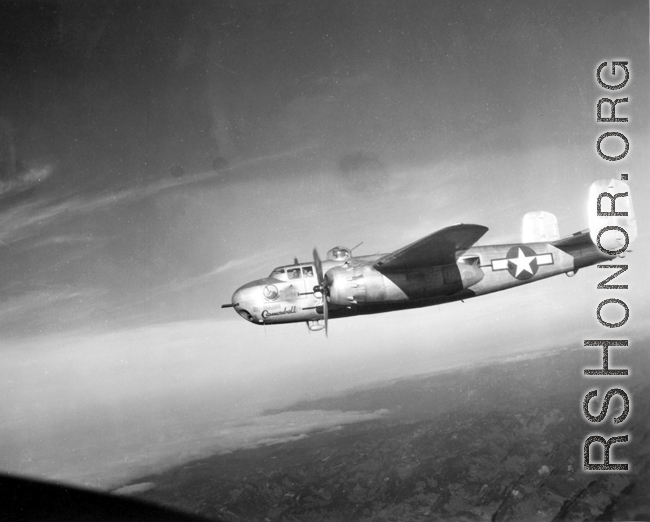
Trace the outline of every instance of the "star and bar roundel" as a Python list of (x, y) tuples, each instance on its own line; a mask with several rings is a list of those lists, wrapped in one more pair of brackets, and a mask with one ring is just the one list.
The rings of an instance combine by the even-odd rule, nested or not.
[(526, 280), (531, 278), (537, 273), (539, 266), (550, 265), (554, 263), (553, 257), (551, 253), (538, 254), (531, 248), (525, 245), (518, 245), (510, 248), (507, 253), (505, 258), (491, 260), (492, 268), (494, 271), (503, 270), (508, 270), (511, 276), (519, 280)]

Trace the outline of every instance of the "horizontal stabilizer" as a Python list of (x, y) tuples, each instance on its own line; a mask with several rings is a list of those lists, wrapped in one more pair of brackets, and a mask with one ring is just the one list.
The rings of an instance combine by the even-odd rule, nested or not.
[(528, 243), (554, 241), (560, 238), (558, 225), (556, 216), (551, 213), (543, 211), (528, 212), (524, 217), (523, 220), (522, 243)]
[[(628, 185), (622, 181), (613, 179), (604, 179), (593, 182), (590, 188), (588, 205), (589, 213), (589, 230), (591, 239), (596, 245), (598, 240), (602, 248), (613, 251), (619, 251), (625, 244), (633, 241), (637, 235), (637, 225), (632, 204), (630, 189)], [(603, 231), (607, 227), (618, 227), (625, 230), (625, 234), (613, 228)], [(599, 216), (598, 212), (605, 215)]]
[(467, 224), (458, 224), (439, 230), (405, 247), (383, 257), (374, 263), (374, 267), (381, 271), (386, 271), (433, 266), (439, 266), (455, 263), (458, 257), (480, 239), (488, 230), (486, 226)]

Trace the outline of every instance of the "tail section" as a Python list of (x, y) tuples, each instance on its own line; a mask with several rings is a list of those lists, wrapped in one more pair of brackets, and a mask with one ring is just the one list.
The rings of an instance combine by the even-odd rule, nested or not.
[(590, 188), (588, 205), (589, 213), (589, 228), (553, 242), (552, 245), (569, 254), (574, 258), (574, 271), (597, 263), (614, 259), (618, 255), (622, 256), (627, 247), (637, 237), (637, 228), (628, 185), (624, 182), (612, 179), (604, 179), (593, 182)]
[(589, 193), (589, 232), (592, 242), (613, 253), (622, 253), (637, 236), (637, 225), (632, 204), (629, 186), (622, 181), (611, 179), (602, 179), (592, 183)]
[(528, 212), (523, 219), (522, 243), (545, 242), (554, 241), (560, 239), (558, 225), (556, 216), (551, 213), (543, 211)]

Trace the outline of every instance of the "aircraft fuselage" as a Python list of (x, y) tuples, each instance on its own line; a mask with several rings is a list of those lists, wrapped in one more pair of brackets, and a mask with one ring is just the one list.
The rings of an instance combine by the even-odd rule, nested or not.
[(369, 314), (429, 306), (466, 299), (526, 284), (564, 273), (571, 275), (580, 268), (615, 258), (601, 252), (590, 240), (588, 234), (570, 241), (523, 243), (470, 247), (455, 262), (446, 265), (422, 266), (397, 270), (379, 270), (373, 264), (386, 255), (350, 257), (342, 261), (323, 260), (323, 270), (329, 282), (329, 296), (313, 291), (318, 284), (313, 262), (276, 268), (273, 275), (242, 286), (233, 296), (232, 305), (241, 316), (255, 324), (275, 324), (297, 322), (313, 322), (323, 319), (323, 299), (328, 298), (329, 318)]

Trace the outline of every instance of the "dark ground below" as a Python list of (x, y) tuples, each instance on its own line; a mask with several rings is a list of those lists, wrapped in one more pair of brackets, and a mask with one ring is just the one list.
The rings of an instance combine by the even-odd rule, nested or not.
[[(554, 351), (537, 358), (500, 363), (398, 381), (336, 397), (295, 404), (286, 410), (335, 410), (354, 411), (388, 409), (391, 413), (383, 420), (367, 421), (313, 434), (301, 439), (200, 459), (160, 474), (141, 478), (139, 482), (154, 482), (155, 488), (137, 494), (139, 498), (205, 516), (234, 521), (249, 520), (495, 520), (650, 520), (650, 386), (647, 382), (650, 364), (643, 349), (611, 349), (610, 368), (632, 367), (630, 377), (582, 377), (584, 367), (598, 367), (600, 351), (591, 349)], [(630, 442), (612, 445), (611, 463), (630, 462), (629, 472), (583, 472), (581, 459), (584, 440), (591, 434), (614, 435), (630, 434)], [(582, 412), (582, 399), (589, 390), (598, 389), (598, 397), (592, 400), (592, 413), (598, 412), (601, 399), (610, 387), (623, 387), (631, 397), (631, 413), (619, 427), (611, 421), (621, 411), (622, 400), (613, 398), (607, 418), (597, 426), (586, 421)]]

